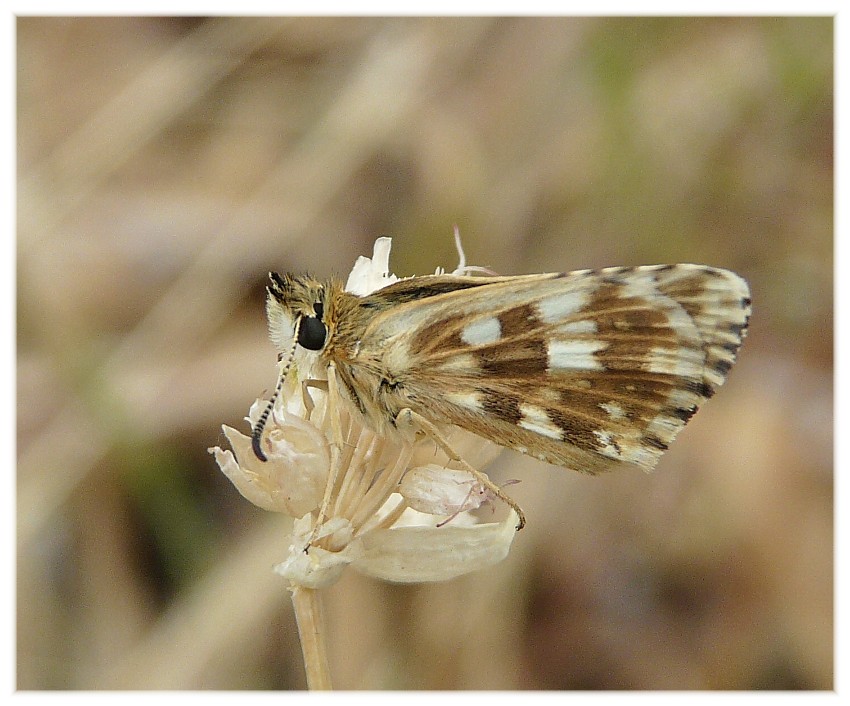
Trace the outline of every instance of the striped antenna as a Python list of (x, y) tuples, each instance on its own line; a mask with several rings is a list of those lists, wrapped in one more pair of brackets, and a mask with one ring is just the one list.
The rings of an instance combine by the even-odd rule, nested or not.
[(256, 457), (265, 463), (268, 459), (261, 447), (262, 433), (278, 396), (281, 391), (292, 362), (297, 344), (302, 317), (299, 316), (296, 322), (291, 348), (287, 357), (285, 366), (281, 370), (275, 389), (267, 405), (252, 432), (252, 447)]

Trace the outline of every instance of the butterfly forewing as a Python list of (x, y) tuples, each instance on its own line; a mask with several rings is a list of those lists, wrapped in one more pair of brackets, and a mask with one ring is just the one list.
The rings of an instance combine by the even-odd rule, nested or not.
[(390, 417), (407, 406), (435, 422), (458, 425), (497, 443), (579, 471), (598, 472), (624, 462), (650, 469), (700, 404), (724, 381), (745, 333), (750, 305), (747, 284), (734, 273), (696, 264), (578, 271), (573, 273), (491, 278), (440, 276), (405, 279), (359, 301), (370, 314), (352, 358), (340, 366), (350, 391), (356, 392), (357, 365), (371, 369), (382, 381), (381, 406)]

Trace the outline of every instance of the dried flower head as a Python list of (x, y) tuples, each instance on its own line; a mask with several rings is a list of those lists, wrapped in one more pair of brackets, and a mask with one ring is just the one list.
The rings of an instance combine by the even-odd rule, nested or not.
[[(336, 404), (344, 443), (339, 454), (339, 466), (332, 487), (326, 488), (331, 477), (333, 433), (327, 390), (303, 385), (306, 381), (327, 380), (327, 374), (313, 352), (299, 348), (264, 428), (265, 463), (253, 453), (251, 438), (227, 426), (222, 427), (233, 450), (210, 449), (221, 469), (244, 497), (265, 510), (285, 513), (295, 519), (287, 557), (274, 568), (296, 585), (316, 589), (333, 583), (348, 564), (365, 574), (396, 582), (442, 581), (495, 564), (507, 555), (519, 520), (512, 509), (501, 522), (482, 522), (473, 513), (489, 496), (474, 477), (425, 439), (417, 441), (383, 436), (364, 425), (358, 415)], [(348, 279), (345, 290), (363, 296), (399, 280), (388, 268), (391, 239), (377, 239), (372, 258), (359, 257)], [(456, 427), (446, 434), (453, 447), (473, 466), (479, 469), (495, 457), (500, 448)], [(259, 399), (250, 409), (248, 420), (254, 428), (266, 404)], [(318, 512), (327, 491), (328, 499), (326, 518)], [(461, 270), (470, 271), (464, 264), (461, 250)]]

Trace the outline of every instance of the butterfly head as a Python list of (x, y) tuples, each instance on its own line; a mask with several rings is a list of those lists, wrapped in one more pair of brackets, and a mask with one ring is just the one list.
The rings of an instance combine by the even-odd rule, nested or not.
[(327, 343), (328, 331), (324, 318), (325, 289), (323, 284), (307, 275), (278, 274), (270, 271), (266, 305), (271, 339), (279, 351), (280, 373), (276, 388), (253, 432), (253, 448), (259, 459), (267, 460), (260, 446), (263, 429), (289, 371), (298, 345), (309, 351), (322, 351)]
[(272, 272), (269, 276), (267, 311), (271, 338), (281, 354), (294, 352), (295, 343), (310, 351), (322, 351), (327, 339), (327, 327), (324, 320), (324, 305), (325, 293), (323, 284), (306, 275), (279, 274)]

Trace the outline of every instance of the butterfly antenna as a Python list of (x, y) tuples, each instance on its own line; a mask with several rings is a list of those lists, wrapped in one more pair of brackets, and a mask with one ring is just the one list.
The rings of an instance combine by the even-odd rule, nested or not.
[(273, 393), (271, 397), (252, 432), (252, 447), (256, 457), (265, 463), (268, 459), (261, 447), (262, 434), (268, 419), (272, 411), (277, 398), (281, 391), (291, 365), (293, 359), (298, 338), (301, 321), (301, 317), (298, 317), (296, 324), (291, 348), (287, 357), (285, 365), (281, 367), (279, 377)]

